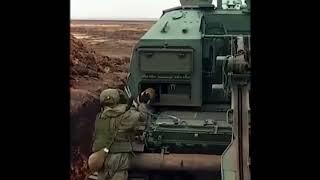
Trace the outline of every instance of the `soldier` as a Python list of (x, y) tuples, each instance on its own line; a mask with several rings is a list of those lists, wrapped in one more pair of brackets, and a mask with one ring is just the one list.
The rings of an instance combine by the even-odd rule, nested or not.
[(98, 171), (98, 180), (126, 180), (128, 177), (129, 162), (132, 155), (133, 148), (131, 143), (134, 138), (136, 129), (140, 121), (145, 121), (141, 113), (131, 108), (131, 104), (118, 104), (125, 102), (122, 97), (123, 92), (115, 89), (107, 89), (102, 92), (100, 96), (100, 102), (103, 108), (101, 113), (95, 124), (95, 137), (93, 147), (93, 154), (89, 157), (88, 164), (91, 171)]

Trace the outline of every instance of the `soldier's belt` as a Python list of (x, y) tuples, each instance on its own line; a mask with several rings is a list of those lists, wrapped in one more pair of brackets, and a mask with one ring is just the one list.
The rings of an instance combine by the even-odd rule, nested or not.
[(133, 150), (132, 146), (130, 142), (114, 142), (111, 147), (110, 149), (110, 153), (117, 153), (132, 152)]

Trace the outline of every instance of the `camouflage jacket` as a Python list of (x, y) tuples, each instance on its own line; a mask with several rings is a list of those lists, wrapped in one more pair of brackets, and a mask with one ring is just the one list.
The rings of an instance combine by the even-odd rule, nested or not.
[(107, 107), (100, 115), (96, 120), (95, 124), (94, 141), (92, 150), (95, 152), (105, 147), (110, 148), (111, 144), (115, 142), (126, 142), (131, 141), (134, 137), (136, 128), (140, 125), (138, 124), (145, 120), (142, 114), (134, 109), (126, 110), (127, 106), (126, 104), (120, 104), (113, 108)]

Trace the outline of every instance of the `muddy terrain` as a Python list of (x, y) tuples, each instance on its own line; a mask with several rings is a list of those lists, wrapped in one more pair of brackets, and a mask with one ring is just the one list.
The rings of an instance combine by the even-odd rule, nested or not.
[(74, 36), (79, 39), (83, 40), (93, 47), (97, 53), (111, 57), (120, 57), (125, 56), (130, 57), (131, 53), (133, 47), (139, 39), (151, 26), (155, 22), (136, 22), (130, 21), (132, 22), (121, 21), (123, 22), (115, 21), (71, 21), (71, 31)]
[(131, 53), (132, 49), (139, 39), (150, 28), (154, 22), (141, 22), (137, 21), (133, 22), (117, 21), (71, 21), (70, 27), (71, 31), (70, 40), (70, 91), (71, 95), (70, 104), (71, 144), (71, 180), (84, 180), (88, 174), (86, 161), (91, 151), (92, 136), (94, 127), (95, 117), (99, 110), (99, 102), (98, 98), (101, 91), (107, 88), (123, 88), (127, 74)]

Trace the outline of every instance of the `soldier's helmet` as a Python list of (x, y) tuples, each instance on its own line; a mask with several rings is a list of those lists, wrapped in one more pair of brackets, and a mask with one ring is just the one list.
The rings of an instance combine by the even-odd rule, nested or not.
[(118, 104), (120, 100), (120, 95), (117, 89), (107, 89), (103, 91), (102, 91), (100, 95), (100, 101), (101, 105), (106, 106), (113, 106)]

